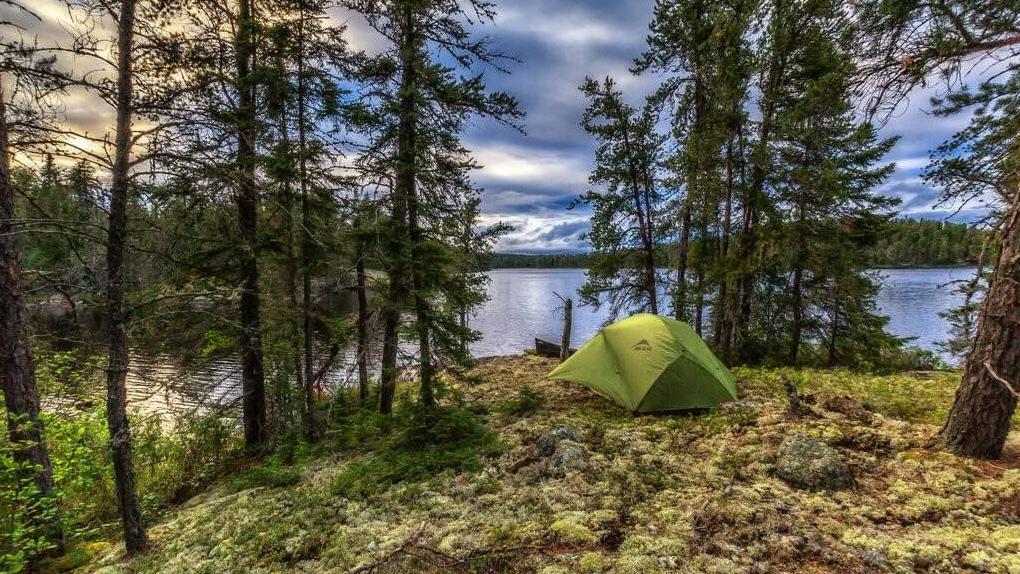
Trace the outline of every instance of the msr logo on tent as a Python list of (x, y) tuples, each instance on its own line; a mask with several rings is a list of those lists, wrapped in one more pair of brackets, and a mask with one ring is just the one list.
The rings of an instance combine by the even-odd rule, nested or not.
[(652, 347), (646, 339), (642, 339), (637, 343), (633, 346), (633, 350), (638, 351), (651, 351)]

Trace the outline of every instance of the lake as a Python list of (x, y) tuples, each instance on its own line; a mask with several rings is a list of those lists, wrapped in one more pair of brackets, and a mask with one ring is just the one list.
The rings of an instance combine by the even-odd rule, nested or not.
[[(470, 348), (475, 357), (519, 354), (533, 346), (535, 336), (559, 342), (562, 326), (562, 303), (556, 294), (577, 299), (576, 291), (585, 281), (584, 269), (503, 269), (490, 271), (489, 300), (471, 317), (470, 326), (482, 333), (482, 338)], [(129, 400), (133, 407), (147, 414), (156, 415), (198, 409), (210, 404), (229, 404), (235, 402), (240, 393), (240, 382), (236, 359), (218, 359), (186, 372), (179, 370), (171, 358), (134, 355), (128, 379)], [(936, 342), (946, 337), (949, 325), (939, 314), (961, 305), (962, 296), (954, 293), (948, 283), (971, 278), (974, 268), (880, 270), (884, 282), (877, 299), (881, 313), (890, 317), (889, 330), (894, 335), (914, 338), (913, 345), (934, 351)], [(595, 334), (608, 317), (608, 309), (599, 310), (574, 304), (573, 340), (575, 347)], [(329, 380), (336, 385), (356, 377), (352, 354), (348, 353), (340, 359)]]
[[(576, 291), (585, 281), (584, 269), (507, 269), (490, 271), (489, 300), (472, 319), (471, 326), (483, 334), (483, 338), (472, 347), (473, 356), (482, 356), (514, 354), (532, 346), (535, 337), (559, 342), (562, 329), (562, 304), (555, 293), (576, 298)], [(952, 292), (950, 282), (969, 279), (975, 270), (971, 268), (879, 270), (884, 282), (877, 299), (881, 313), (890, 317), (889, 330), (893, 335), (916, 338), (912, 345), (935, 351), (935, 342), (945, 338), (949, 325), (939, 314), (959, 306), (963, 297)], [(585, 341), (596, 333), (608, 317), (608, 309), (597, 310), (574, 304), (573, 340), (576, 344)]]

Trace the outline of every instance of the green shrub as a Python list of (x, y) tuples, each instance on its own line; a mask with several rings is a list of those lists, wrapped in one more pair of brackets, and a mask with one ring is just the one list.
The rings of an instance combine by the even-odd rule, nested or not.
[(302, 476), (300, 469), (284, 464), (276, 458), (271, 458), (246, 470), (231, 479), (231, 485), (237, 490), (242, 490), (261, 487), (278, 488), (292, 486), (300, 481)]
[(0, 572), (13, 573), (22, 572), (35, 557), (55, 547), (52, 523), (56, 518), (56, 507), (52, 498), (42, 497), (33, 477), (36, 469), (29, 462), (14, 460), (18, 447), (7, 440), (0, 443)]
[(472, 472), (480, 469), (482, 457), (494, 454), (498, 450), (497, 436), (475, 413), (463, 408), (444, 407), (434, 409), (397, 412), (390, 423), (398, 425), (387, 441), (365, 460), (350, 464), (334, 479), (332, 490), (335, 495), (351, 498), (359, 498), (377, 495), (396, 483), (422, 481), (446, 471), (459, 472)]
[(503, 408), (504, 411), (512, 415), (524, 415), (532, 413), (538, 410), (545, 402), (545, 395), (539, 390), (530, 385), (524, 385), (518, 392), (516, 397), (506, 402)]

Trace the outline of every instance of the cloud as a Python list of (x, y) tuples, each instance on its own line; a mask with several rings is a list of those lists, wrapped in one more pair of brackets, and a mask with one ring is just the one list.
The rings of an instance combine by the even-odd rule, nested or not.
[(534, 185), (554, 182), (567, 189), (580, 191), (587, 186), (589, 162), (580, 154), (554, 149), (543, 149), (537, 146), (483, 144), (473, 147), (474, 158), (484, 167), (477, 173), (477, 178), (482, 185), (491, 184), (503, 185), (516, 184)]
[[(586, 102), (577, 88), (585, 77), (614, 76), (629, 101), (638, 106), (659, 80), (651, 75), (636, 77), (628, 73), (634, 59), (643, 49), (655, 0), (497, 0), (496, 23), (474, 27), (475, 34), (492, 36), (495, 47), (520, 60), (505, 63), (510, 75), (487, 67), (486, 80), (490, 89), (506, 91), (518, 98), (527, 114), (525, 125), (527, 136), (484, 119), (471, 122), (463, 137), (483, 167), (474, 178), (483, 189), (483, 221), (506, 220), (517, 228), (500, 242), (499, 250), (568, 251), (586, 248), (579, 236), (587, 227), (588, 212), (583, 208), (566, 209), (587, 188), (594, 143), (579, 125)], [(968, 123), (968, 114), (936, 118), (931, 112), (930, 97), (942, 95), (944, 88), (916, 88), (880, 128), (881, 137), (901, 137), (886, 161), (897, 161), (897, 170), (880, 191), (903, 199), (902, 212), (906, 216), (943, 218), (953, 214), (950, 208), (935, 207), (939, 192), (919, 180), (930, 151)], [(68, 123), (93, 134), (103, 134), (112, 128), (112, 113), (106, 105), (84, 94), (72, 94), (63, 104)], [(358, 15), (338, 10), (333, 17), (349, 24), (348, 40), (353, 48), (377, 52), (386, 47), (385, 41)], [(64, 33), (61, 26), (67, 24), (67, 11), (59, 0), (30, 0), (47, 22), (37, 28), (41, 37), (55, 38)], [(975, 208), (954, 217), (978, 218), (984, 211)]]
[(576, 252), (588, 250), (588, 245), (580, 238), (590, 227), (587, 216), (578, 214), (566, 215), (556, 212), (548, 212), (523, 216), (515, 213), (493, 214), (484, 214), (481, 219), (483, 225), (491, 225), (497, 222), (503, 222), (514, 227), (513, 231), (501, 238), (496, 248), (499, 252), (526, 253), (549, 252)]

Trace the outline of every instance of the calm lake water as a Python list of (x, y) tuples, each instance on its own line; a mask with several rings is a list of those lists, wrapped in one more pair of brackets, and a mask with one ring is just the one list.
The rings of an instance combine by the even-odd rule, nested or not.
[[(482, 333), (482, 339), (471, 346), (472, 354), (477, 357), (518, 354), (533, 346), (535, 336), (558, 342), (562, 327), (562, 303), (556, 294), (577, 299), (576, 291), (585, 281), (584, 269), (503, 269), (490, 272), (489, 299), (470, 320), (471, 327)], [(133, 407), (147, 414), (161, 415), (236, 403), (241, 392), (237, 360), (221, 359), (185, 372), (175, 367), (173, 358), (133, 356), (129, 381), (129, 399)], [(975, 269), (954, 268), (950, 269), (910, 269), (882, 270), (883, 284), (878, 297), (881, 313), (890, 317), (889, 331), (895, 335), (914, 338), (914, 345), (935, 351), (935, 342), (947, 337), (948, 324), (939, 314), (960, 305), (962, 298), (952, 292), (951, 282), (970, 279)], [(608, 318), (608, 310), (581, 306), (574, 304), (573, 339), (575, 347), (593, 336)], [(335, 371), (330, 376), (331, 383), (338, 384), (354, 378), (353, 357), (349, 354), (339, 358)]]
[[(518, 353), (533, 345), (533, 338), (538, 337), (552, 341), (559, 341), (562, 328), (562, 304), (555, 293), (576, 298), (576, 291), (585, 281), (584, 269), (507, 269), (490, 271), (489, 300), (478, 312), (471, 322), (473, 328), (483, 333), (483, 339), (471, 348), (475, 356), (505, 355)], [(949, 282), (970, 279), (974, 272), (973, 268), (953, 268), (949, 269), (908, 269), (882, 270), (878, 272), (883, 278), (883, 285), (878, 297), (881, 313), (890, 317), (889, 330), (893, 335), (917, 338), (912, 344), (928, 350), (935, 350), (935, 342), (945, 338), (949, 325), (939, 314), (961, 305), (962, 297), (953, 293)], [(608, 317), (608, 309), (597, 310), (574, 305), (573, 338), (576, 344), (585, 341), (596, 333)]]

